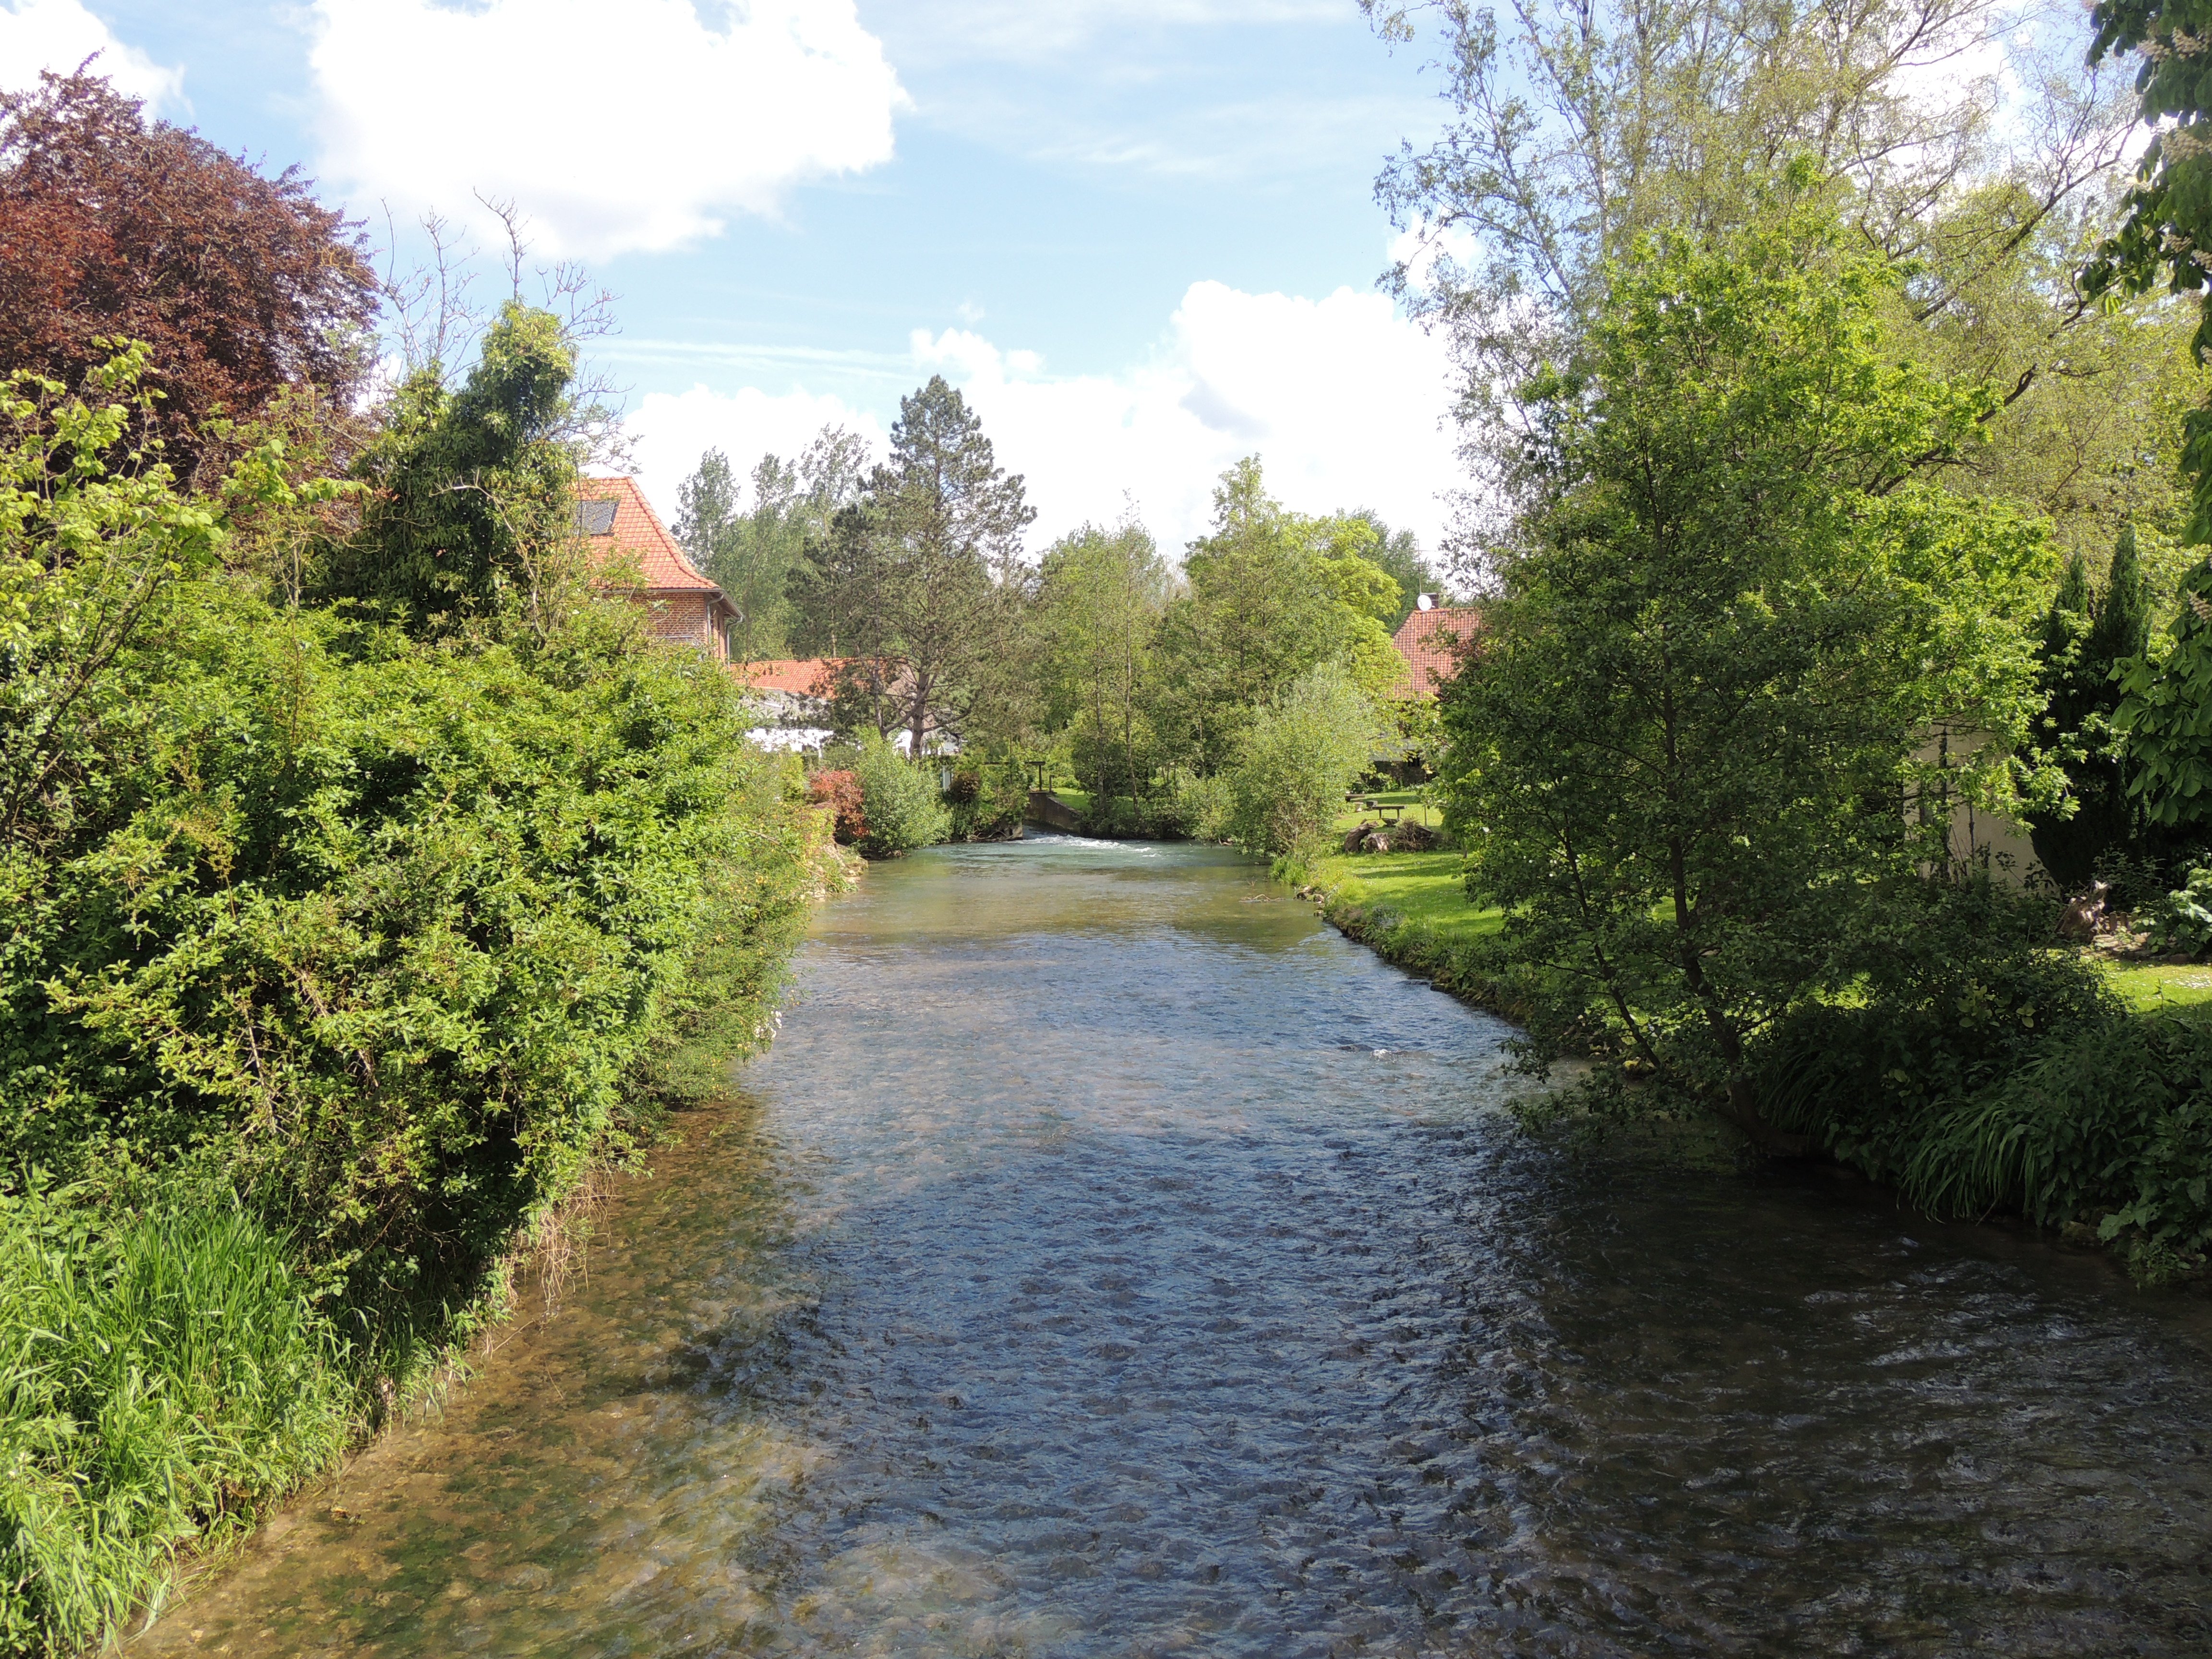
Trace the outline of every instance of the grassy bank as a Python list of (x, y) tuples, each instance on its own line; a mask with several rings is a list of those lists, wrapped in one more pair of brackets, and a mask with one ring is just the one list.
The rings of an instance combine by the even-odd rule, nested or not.
[(1518, 993), (1498, 976), (1495, 953), (1483, 949), (1501, 933), (1502, 915), (1469, 903), (1462, 873), (1462, 855), (1454, 850), (1333, 856), (1278, 863), (1277, 874), (1319, 902), (1325, 920), (1389, 962), (1477, 1006), (1512, 1018), (1518, 1006)]

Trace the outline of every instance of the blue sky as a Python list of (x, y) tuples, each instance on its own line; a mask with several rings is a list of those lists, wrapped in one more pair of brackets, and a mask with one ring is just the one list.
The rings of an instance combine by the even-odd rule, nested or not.
[(1443, 356), (1373, 289), (1393, 242), (1370, 183), (1385, 151), (1431, 130), (1440, 112), (1413, 55), (1376, 40), (1351, 0), (629, 0), (620, 6), (586, 0), (316, 0), (311, 4), (154, 5), (130, 0), (0, 0), (0, 82), (103, 44), (114, 71), (168, 115), (276, 167), (297, 161), (382, 233), (384, 203), (405, 223), (427, 207), (466, 219), (477, 189), (516, 200), (540, 254), (578, 257), (620, 295), (621, 331), (599, 353), (629, 398), (642, 481), (664, 507), (706, 443), (748, 467), (763, 447), (792, 453), (826, 419), (881, 441), (902, 392), (939, 371), (968, 392), (1006, 463), (1030, 477), (1039, 538), (1133, 507), (1171, 551), (1202, 526), (1211, 477), (1238, 454), (1259, 452), (1284, 499), (1310, 511), (1368, 503), (1435, 542), (1452, 482)]

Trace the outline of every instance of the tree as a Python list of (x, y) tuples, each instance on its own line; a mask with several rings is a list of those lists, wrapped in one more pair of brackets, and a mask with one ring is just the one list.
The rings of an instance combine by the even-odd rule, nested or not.
[(1188, 589), (1170, 605), (1162, 629), (1165, 684), (1160, 708), (1177, 750), (1208, 775), (1229, 763), (1239, 731), (1251, 714), (1324, 662), (1340, 661), (1375, 695), (1403, 668), (1377, 618), (1397, 603), (1397, 584), (1364, 556), (1376, 542), (1372, 526), (1355, 517), (1318, 520), (1291, 513), (1267, 493), (1259, 458), (1251, 456), (1224, 471), (1215, 489), (1213, 532), (1191, 545), (1184, 562)]
[[(2197, 323), (2191, 346), (2199, 364), (2212, 353), (2212, 281), (2205, 268), (2203, 249), (2212, 244), (2212, 165), (2203, 140), (2208, 111), (2204, 65), (2212, 46), (2212, 8), (2201, 0), (2101, 0), (2093, 12), (2092, 62), (2115, 52), (2140, 52), (2142, 60), (2136, 80), (2139, 116), (2154, 132), (2138, 164), (2137, 183), (2125, 198), (2126, 220), (2085, 276), (2093, 294), (2142, 295), (2162, 286), (2174, 295), (2197, 295)], [(2199, 407), (2185, 418), (2182, 465), (2194, 484), (2194, 503), (2185, 539), (2196, 544), (2212, 539), (2212, 409)]]
[[(1575, 1024), (1653, 1071), (1670, 1097), (1704, 1102), (1765, 1145), (1788, 1145), (1762, 1117), (1746, 1065), (1754, 1039), (1792, 1006), (1853, 982), (1865, 921), (1890, 889), (1916, 887), (1948, 823), (1939, 791), (1960, 786), (2001, 802), (2039, 701), (2027, 623), (2053, 565), (2039, 528), (1933, 488), (1917, 469), (1978, 442), (1994, 392), (1935, 379), (1885, 350), (1877, 319), (1895, 278), (1878, 256), (1854, 250), (1832, 219), (1799, 206), (1740, 234), (1645, 244), (1622, 266), (1573, 363), (1524, 390), (1546, 436), (1528, 489), (1545, 502), (1486, 605), (1482, 672), (1458, 677), (1445, 699), (1454, 749), (1448, 811), (1472, 853), (1469, 889), (1504, 906), (1513, 950), (1552, 989), (1538, 1024), (1554, 1036)], [(1932, 730), (1980, 733), (1954, 774), (1917, 757)], [(1924, 834), (1910, 828), (1910, 807), (1934, 794), (1939, 808)]]
[(1387, 633), (1394, 634), (1414, 608), (1420, 594), (1427, 593), (1448, 599), (1449, 585), (1445, 574), (1426, 559), (1413, 531), (1406, 528), (1394, 529), (1372, 508), (1362, 507), (1336, 517), (1364, 520), (1374, 532), (1374, 544), (1364, 556), (1398, 584), (1398, 603), (1381, 619)]
[(2129, 793), (2148, 823), (2165, 829), (2202, 825), (2212, 819), (2212, 559), (2198, 564), (2181, 583), (2180, 604), (2162, 649), (2154, 642), (2137, 655), (2121, 659), (2116, 665), (2122, 696), (2112, 724), (2124, 736)]
[[(2140, 415), (2159, 407), (2172, 367), (2172, 334), (2141, 312), (2109, 319), (2081, 295), (2074, 275), (2124, 149), (2128, 121), (2112, 78), (2082, 74), (2063, 47), (2023, 44), (2012, 12), (1986, 0), (1875, 0), (1853, 7), (1778, 8), (1741, 0), (1691, 5), (1678, 0), (1518, 0), (1497, 12), (1455, 1), (1361, 0), (1384, 35), (1409, 42), (1431, 17), (1449, 121), (1437, 143), (1395, 157), (1377, 180), (1377, 196), (1419, 244), (1389, 275), (1401, 299), (1444, 329), (1463, 373), (1462, 414), (1478, 486), (1462, 499), (1462, 556), (1478, 559), (1510, 543), (1522, 503), (1509, 490), (1534, 415), (1512, 395), (1602, 307), (1608, 262), (1652, 232), (1721, 233), (1756, 218), (1770, 180), (1793, 164), (1824, 181), (1833, 206), (1899, 275), (1888, 305), (1897, 346), (1943, 377), (1987, 376), (2007, 407), (1990, 416), (1999, 439), (1954, 461), (1958, 483), (1983, 494), (2002, 488), (2071, 512), (2096, 504), (2095, 543), (2154, 504), (2102, 499), (2116, 483), (2157, 482), (2158, 467), (2142, 468)], [(2002, 66), (1983, 77), (1960, 70), (1985, 52)]]
[(1328, 828), (1349, 786), (1366, 769), (1377, 743), (1383, 740), (1382, 723), (1372, 703), (1341, 667), (1332, 662), (1301, 676), (1259, 711), (1239, 737), (1237, 757), (1226, 775), (1230, 803), (1227, 830), (1231, 838), (1253, 853), (1279, 856), (1312, 845)]
[(550, 626), (551, 596), (575, 564), (574, 489), (579, 455), (569, 428), (576, 350), (555, 315), (511, 301), (483, 337), (478, 359), (459, 392), (449, 392), (435, 363), (408, 377), (392, 398), (382, 429), (356, 461), (353, 476), (372, 487), (357, 533), (329, 550), (322, 584), (328, 596), (364, 599), (411, 631), (433, 631), (513, 610), (539, 632)]
[(155, 422), (172, 464), (189, 477), (210, 438), (206, 427), (218, 411), (236, 420), (258, 416), (289, 389), (313, 389), (330, 411), (347, 411), (374, 361), (368, 333), (378, 310), (378, 287), (356, 224), (315, 201), (295, 167), (270, 179), (189, 131), (145, 118), (140, 102), (117, 93), (106, 80), (82, 69), (67, 76), (45, 72), (37, 87), (0, 94), (0, 362), (70, 384), (108, 356), (110, 338), (128, 336), (148, 346), (148, 385), (162, 394)]
[(698, 470), (681, 485), (675, 534), (700, 568), (717, 583), (740, 614), (730, 639), (732, 659), (746, 663), (781, 655), (786, 648), (787, 590), (792, 571), (802, 558), (805, 528), (796, 507), (800, 484), (799, 472), (772, 453), (764, 454), (752, 473), (753, 505), (744, 508), (732, 470), (724, 453), (712, 448), (703, 454)]
[(2143, 656), (2149, 642), (2149, 589), (2131, 526), (2118, 539), (2104, 591), (2095, 592), (2086, 561), (2078, 550), (2071, 556), (2044, 623), (2041, 643), (2041, 684), (2047, 704), (2038, 726), (2065, 772), (2066, 798), (2033, 823), (2032, 836), (2038, 859), (2055, 880), (2071, 891), (2091, 880), (2100, 855), (2131, 840), (2135, 816), (2127, 795), (2124, 743), (2113, 723), (2123, 695), (2115, 677), (2119, 663)]
[(1073, 768), (1079, 787), (1099, 799), (1102, 809), (1119, 796), (1134, 802), (1146, 797), (1158, 759), (1150, 711), (1158, 687), (1154, 641), (1171, 589), (1171, 575), (1148, 532), (1129, 520), (1110, 531), (1088, 525), (1056, 542), (1042, 560), (1038, 621), (1043, 641), (1040, 664), (1046, 714), (1053, 727), (1073, 732)]
[(980, 421), (941, 375), (902, 400), (888, 460), (868, 477), (863, 501), (836, 514), (806, 586), (810, 637), (843, 634), (838, 691), (841, 704), (869, 708), (882, 735), (903, 726), (917, 757), (936, 733), (966, 738), (977, 717), (1009, 696), (1010, 655), (1028, 595), (1021, 533), (1034, 517), (1020, 479), (1000, 468)]

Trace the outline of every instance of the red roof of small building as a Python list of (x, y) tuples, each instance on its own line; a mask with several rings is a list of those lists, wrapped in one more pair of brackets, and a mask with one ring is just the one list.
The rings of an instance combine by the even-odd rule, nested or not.
[(775, 659), (729, 665), (730, 672), (742, 681), (758, 689), (823, 698), (830, 695), (830, 678), (837, 664), (830, 659)]
[(576, 483), (579, 501), (614, 501), (615, 509), (611, 534), (586, 534), (595, 564), (625, 556), (634, 557), (640, 567), (646, 592), (706, 592), (724, 599), (718, 585), (695, 567), (644, 497), (633, 477), (583, 478)]
[(1411, 611), (1393, 636), (1393, 643), (1408, 663), (1413, 695), (1433, 693), (1458, 672), (1467, 650), (1481, 628), (1480, 611), (1473, 607), (1437, 607)]

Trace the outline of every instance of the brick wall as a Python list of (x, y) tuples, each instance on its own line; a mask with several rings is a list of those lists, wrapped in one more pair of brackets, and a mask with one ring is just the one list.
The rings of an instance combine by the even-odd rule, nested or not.
[(690, 644), (718, 658), (726, 655), (726, 644), (714, 626), (711, 595), (680, 593), (657, 596), (649, 602), (650, 629), (657, 639)]

